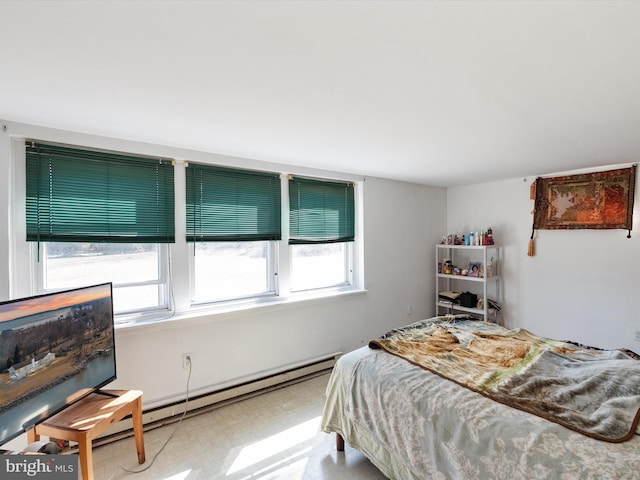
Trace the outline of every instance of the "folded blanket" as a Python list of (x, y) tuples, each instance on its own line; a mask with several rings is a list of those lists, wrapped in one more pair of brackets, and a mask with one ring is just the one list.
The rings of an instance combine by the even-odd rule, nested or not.
[(632, 438), (640, 420), (640, 363), (635, 356), (619, 350), (599, 350), (537, 336), (523, 329), (510, 330), (495, 324), (474, 320), (466, 316), (457, 316), (453, 321), (448, 317), (437, 317), (394, 330), (369, 343), (370, 348), (381, 348), (410, 362), (504, 404), (529, 412), (594, 438), (611, 442), (621, 442)]

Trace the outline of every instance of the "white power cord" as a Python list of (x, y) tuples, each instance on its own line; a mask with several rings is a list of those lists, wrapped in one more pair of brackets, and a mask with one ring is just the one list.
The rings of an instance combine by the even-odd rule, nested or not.
[(154, 463), (156, 459), (165, 448), (173, 437), (179, 428), (188, 411), (190, 379), (192, 371), (192, 360), (190, 356), (186, 357), (189, 362), (189, 369), (186, 387), (186, 394), (184, 410), (174, 428), (164, 443), (151, 460), (145, 467), (135, 470), (130, 469), (120, 466), (109, 476), (107, 480), (111, 480), (119, 469), (129, 474), (136, 474), (141, 473), (149, 469)]

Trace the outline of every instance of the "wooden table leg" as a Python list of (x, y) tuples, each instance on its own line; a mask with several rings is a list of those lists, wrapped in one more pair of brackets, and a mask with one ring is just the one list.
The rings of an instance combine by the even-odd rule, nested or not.
[(78, 445), (81, 468), (82, 476), (82, 480), (94, 480), (93, 471), (92, 448), (92, 441), (90, 436), (89, 436), (87, 431), (78, 435), (77, 442), (78, 440)]
[(40, 439), (40, 436), (35, 433), (35, 428), (30, 428), (27, 432), (27, 444), (30, 445)]
[(135, 402), (133, 406), (132, 413), (132, 418), (135, 441), (139, 465), (145, 463), (145, 450), (143, 434), (142, 402), (140, 396)]
[(344, 438), (338, 433), (336, 433), (336, 447), (337, 451), (344, 451), (345, 441), (344, 443)]

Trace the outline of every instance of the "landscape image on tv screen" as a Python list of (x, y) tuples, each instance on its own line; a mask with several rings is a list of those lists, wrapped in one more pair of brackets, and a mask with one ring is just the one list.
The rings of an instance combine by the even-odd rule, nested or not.
[(70, 403), (116, 379), (112, 293), (111, 283), (98, 285), (0, 303), (0, 444), (63, 408)]

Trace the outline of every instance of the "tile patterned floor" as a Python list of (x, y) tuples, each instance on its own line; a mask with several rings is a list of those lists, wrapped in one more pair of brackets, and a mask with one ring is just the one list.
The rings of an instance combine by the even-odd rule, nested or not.
[[(95, 480), (133, 479), (138, 480), (264, 480), (278, 479), (297, 480), (381, 480), (385, 478), (361, 453), (346, 445), (344, 453), (335, 451), (335, 436), (318, 431), (329, 374), (324, 374), (295, 384), (225, 406), (200, 415), (185, 419), (180, 425), (171, 439), (152, 464), (152, 460), (175, 428), (175, 424), (145, 432), (145, 443), (147, 462), (143, 465), (137, 464), (133, 437), (94, 448), (94, 470)], [(147, 470), (134, 475), (125, 470), (139, 470), (148, 466)]]

